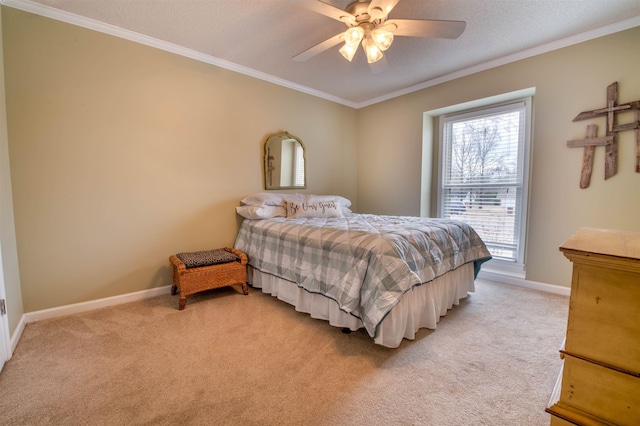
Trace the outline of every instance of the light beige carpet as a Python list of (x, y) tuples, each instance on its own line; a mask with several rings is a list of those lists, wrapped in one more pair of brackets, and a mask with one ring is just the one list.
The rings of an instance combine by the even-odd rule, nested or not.
[(544, 411), (561, 365), (558, 353), (566, 328), (568, 298), (500, 284), (477, 281), (476, 291), (442, 317), (436, 331), (422, 330), (414, 341), (405, 340), (397, 350), (376, 346), (364, 331), (345, 334), (338, 328), (295, 311), (293, 307), (253, 288), (247, 297), (234, 288), (218, 289), (189, 297), (185, 311), (177, 311), (178, 296), (164, 296), (28, 325), (13, 356), (0, 374), (0, 424), (7, 425), (168, 425), (172, 424), (223, 425), (547, 425), (550, 417)]

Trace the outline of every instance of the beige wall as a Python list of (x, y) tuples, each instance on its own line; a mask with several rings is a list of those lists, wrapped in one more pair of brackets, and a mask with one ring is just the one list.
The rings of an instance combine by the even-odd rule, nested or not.
[[(3, 7), (2, 16), (11, 188), (3, 178), (1, 231), (5, 277), (14, 303), (20, 305), (20, 283), (25, 313), (170, 284), (167, 256), (179, 251), (207, 249), (233, 243), (239, 221), (233, 210), (243, 196), (262, 190), (262, 145), (269, 134), (286, 130), (304, 140), (308, 157), (308, 193), (337, 193), (353, 200), (355, 211), (388, 214), (420, 214), (422, 141), (422, 112), (529, 87), (536, 87), (527, 276), (529, 280), (568, 286), (570, 264), (558, 253), (558, 245), (582, 225), (638, 230), (637, 212), (640, 208), (640, 174), (633, 173), (633, 132), (622, 133), (618, 176), (603, 181), (603, 151), (598, 148), (591, 187), (585, 191), (577, 188), (582, 150), (566, 148), (566, 140), (582, 137), (587, 123), (570, 122), (579, 111), (603, 106), (606, 85), (619, 81), (621, 102), (640, 99), (640, 83), (637, 78), (640, 29), (631, 30), (479, 73), (356, 111), (349, 108), (196, 61), (92, 31)], [(20, 271), (10, 271), (16, 256), (8, 260), (4, 244), (11, 248), (11, 191), (12, 189)], [(5, 139), (0, 173), (8, 176)]]
[(307, 149), (308, 193), (338, 194), (356, 201), (356, 110), (203, 63), (107, 35), (8, 8), (3, 8), (4, 55), (9, 143), (17, 241), (24, 308), (27, 312), (132, 292), (170, 284), (168, 257), (177, 252), (209, 249), (233, 244), (239, 222), (234, 210), (243, 196), (263, 190), (262, 148), (267, 135), (286, 130), (302, 139)]
[[(604, 148), (597, 148), (591, 184), (588, 189), (578, 189), (583, 149), (566, 147), (567, 140), (584, 138), (586, 124), (599, 124), (598, 136), (604, 135), (604, 118), (574, 123), (572, 119), (580, 112), (605, 106), (606, 86), (617, 81), (619, 85), (619, 104), (640, 99), (640, 28), (635, 28), (472, 75), (381, 103), (358, 111), (358, 205), (361, 212), (420, 215), (422, 135), (423, 112), (535, 86), (532, 161), (530, 192), (529, 238), (526, 250), (526, 279), (569, 287), (571, 266), (558, 250), (559, 245), (582, 226), (634, 230), (640, 230), (640, 174), (634, 172), (634, 133), (630, 131), (620, 133), (618, 174), (607, 181), (603, 179)], [(632, 114), (626, 114), (619, 119), (620, 124), (633, 121)]]
[(2, 46), (2, 10), (0, 7), (0, 250), (2, 254), (2, 268), (10, 333), (15, 330), (24, 312), (22, 298), (18, 265), (16, 241), (10, 173), (7, 126), (3, 51)]

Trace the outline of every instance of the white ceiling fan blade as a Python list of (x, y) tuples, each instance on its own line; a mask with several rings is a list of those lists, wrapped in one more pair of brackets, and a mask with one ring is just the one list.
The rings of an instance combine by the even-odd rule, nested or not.
[[(428, 37), (435, 38), (441, 38), (454, 39), (459, 37), (464, 31), (466, 27), (466, 22), (462, 21), (432, 20), (419, 20), (397, 19), (393, 19), (385, 22), (385, 24), (381, 27), (391, 32), (396, 36)], [(394, 25), (397, 29), (392, 29)]]
[(400, 0), (372, 0), (368, 8), (368, 12), (372, 19), (385, 19)]
[(348, 24), (355, 23), (355, 16), (345, 11), (327, 3), (325, 3), (319, 0), (289, 0), (289, 1), (309, 10)]
[(294, 60), (298, 62), (303, 62), (318, 54), (323, 52), (328, 49), (338, 44), (344, 40), (344, 33), (340, 33), (312, 47), (293, 57), (293, 61)]

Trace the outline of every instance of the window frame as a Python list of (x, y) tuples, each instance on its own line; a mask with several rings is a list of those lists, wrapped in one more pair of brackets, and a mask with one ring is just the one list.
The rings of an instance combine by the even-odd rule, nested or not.
[(491, 269), (520, 278), (524, 278), (527, 239), (528, 207), (530, 176), (532, 113), (533, 95), (511, 99), (500, 102), (488, 102), (470, 109), (463, 108), (450, 110), (444, 114), (439, 115), (438, 138), (437, 196), (436, 203), (437, 217), (443, 217), (444, 183), (444, 174), (447, 170), (445, 163), (445, 156), (446, 150), (444, 136), (444, 131), (446, 124), (452, 118), (459, 119), (471, 119), (497, 112), (514, 110), (516, 105), (524, 104), (524, 123), (523, 140), (519, 141), (518, 152), (518, 166), (519, 184), (521, 188), (521, 204), (518, 231), (518, 241), (515, 261), (495, 258), (485, 264), (482, 268)]

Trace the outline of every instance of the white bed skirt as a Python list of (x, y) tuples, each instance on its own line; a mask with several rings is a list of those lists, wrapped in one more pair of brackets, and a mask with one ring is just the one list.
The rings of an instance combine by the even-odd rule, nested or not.
[[(376, 344), (391, 348), (398, 348), (403, 338), (414, 340), (417, 331), (421, 328), (435, 329), (440, 318), (470, 292), (474, 292), (474, 270), (473, 263), (469, 263), (430, 282), (416, 287), (407, 292), (385, 318), (378, 329), (378, 334), (374, 340)], [(333, 326), (355, 330), (363, 327), (361, 320), (340, 310), (336, 302), (322, 295), (310, 293), (300, 288), (296, 284), (261, 272), (248, 265), (247, 282), (253, 286), (294, 306), (297, 311), (307, 313), (313, 318), (326, 320)]]

